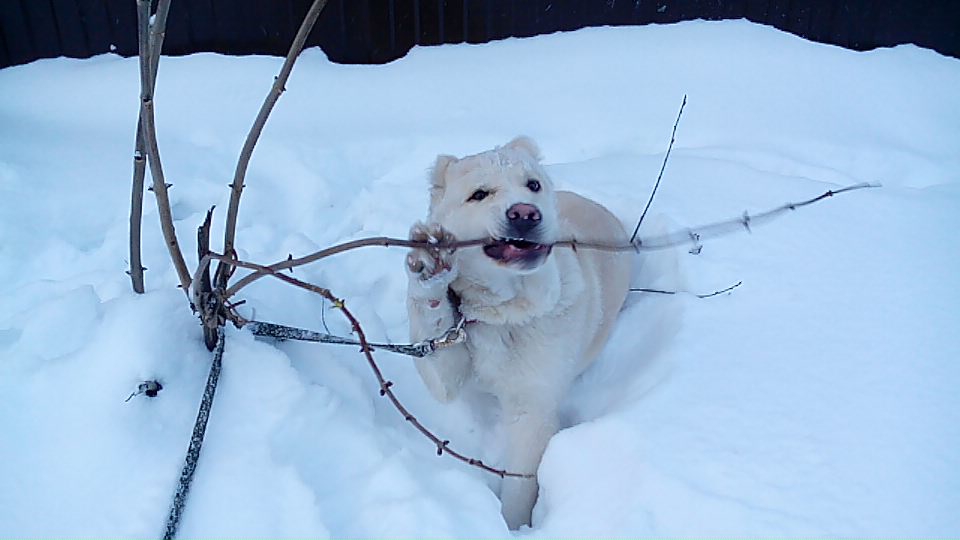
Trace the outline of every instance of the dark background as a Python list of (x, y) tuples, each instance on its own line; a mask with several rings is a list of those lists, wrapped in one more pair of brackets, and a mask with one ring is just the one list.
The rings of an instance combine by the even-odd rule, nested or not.
[[(960, 0), (466, 0), (330, 0), (306, 45), (320, 45), (332, 61), (343, 63), (383, 63), (403, 56), (413, 45), (466, 42), (475, 43), (512, 36), (521, 37), (591, 26), (666, 23), (695, 19), (713, 20), (743, 18), (773, 26), (808, 39), (861, 50), (910, 42), (960, 58)], [(37, 59), (64, 56), (83, 58), (111, 51), (126, 56), (137, 55), (135, 0), (0, 0), (0, 67), (26, 63)], [(311, 0), (172, 0), (163, 54), (178, 55), (207, 51), (231, 54), (258, 54), (285, 55)]]

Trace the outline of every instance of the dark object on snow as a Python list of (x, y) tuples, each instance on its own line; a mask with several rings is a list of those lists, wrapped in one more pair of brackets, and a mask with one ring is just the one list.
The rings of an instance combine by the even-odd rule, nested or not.
[(134, 392), (124, 401), (127, 402), (134, 397), (140, 395), (145, 395), (151, 398), (156, 397), (163, 388), (162, 384), (160, 382), (153, 380), (149, 380), (138, 385), (137, 391)]

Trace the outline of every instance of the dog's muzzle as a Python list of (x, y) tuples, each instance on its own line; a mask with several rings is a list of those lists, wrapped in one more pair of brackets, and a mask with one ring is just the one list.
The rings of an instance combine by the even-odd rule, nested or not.
[(540, 232), (541, 214), (535, 205), (524, 203), (518, 203), (510, 207), (506, 212), (505, 234), (484, 246), (484, 253), (489, 257), (501, 263), (515, 265), (527, 269), (537, 266), (551, 252), (551, 246), (541, 243)]

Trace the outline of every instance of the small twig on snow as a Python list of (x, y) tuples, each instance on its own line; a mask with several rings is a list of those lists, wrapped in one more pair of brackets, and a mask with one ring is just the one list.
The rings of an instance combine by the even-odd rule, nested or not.
[(160, 382), (153, 380), (149, 380), (139, 384), (137, 390), (129, 395), (125, 402), (129, 402), (134, 397), (140, 395), (145, 395), (148, 397), (156, 397), (163, 388), (162, 384)]
[[(317, 19), (328, 0), (314, 0), (301, 25), (294, 39), (278, 76), (260, 109), (253, 125), (249, 131), (239, 157), (231, 188), (231, 195), (227, 213), (224, 237), (224, 254), (234, 251), (238, 209), (249, 162), (258, 139), (272, 110), (283, 91), (296, 60), (304, 46), (305, 42)], [(227, 269), (222, 261), (218, 266), (215, 279), (216, 286), (225, 289), (228, 281)]]
[(701, 299), (708, 298), (729, 292), (738, 287), (742, 284), (742, 281), (738, 281), (737, 283), (721, 290), (706, 294), (698, 294), (687, 291), (672, 291), (647, 288), (630, 288), (629, 292), (637, 292), (654, 293), (670, 295), (681, 293), (691, 294)]
[(678, 125), (684, 108), (686, 103), (687, 96), (685, 94), (672, 131), (670, 142), (662, 163), (657, 179), (648, 199), (646, 205), (630, 238), (632, 244), (636, 238), (644, 218), (652, 203), (660, 183), (673, 146)]

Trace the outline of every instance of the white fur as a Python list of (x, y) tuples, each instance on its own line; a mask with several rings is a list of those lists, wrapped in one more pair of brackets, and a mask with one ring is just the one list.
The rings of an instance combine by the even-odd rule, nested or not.
[[(424, 270), (410, 273), (408, 300), (411, 340), (420, 340), (439, 336), (453, 324), (455, 313), (447, 298), (448, 286), (462, 299), (461, 311), (468, 320), (466, 342), (417, 360), (416, 366), (429, 391), (441, 402), (451, 401), (468, 379), (496, 397), (501, 405), (508, 452), (501, 466), (512, 472), (535, 473), (547, 444), (558, 429), (558, 405), (574, 379), (588, 367), (604, 345), (626, 295), (631, 267), (630, 255), (581, 249), (557, 248), (536, 268), (523, 270), (492, 260), (478, 247), (437, 255), (413, 249), (407, 267)], [(517, 203), (533, 204), (541, 211), (542, 244), (565, 238), (622, 242), (628, 237), (619, 221), (601, 205), (570, 192), (556, 192), (541, 164), (538, 148), (533, 141), (522, 136), (499, 148), (461, 159), (440, 155), (430, 177), (431, 198), (428, 222), (439, 225), (460, 240), (500, 236), (507, 208)], [(511, 529), (529, 523), (538, 488), (536, 480), (504, 479), (500, 493), (503, 515)], [(467, 201), (477, 188), (492, 193), (483, 201)], [(542, 189), (535, 193), (526, 186), (531, 177), (541, 182)], [(411, 235), (422, 234), (431, 227), (417, 225)]]

